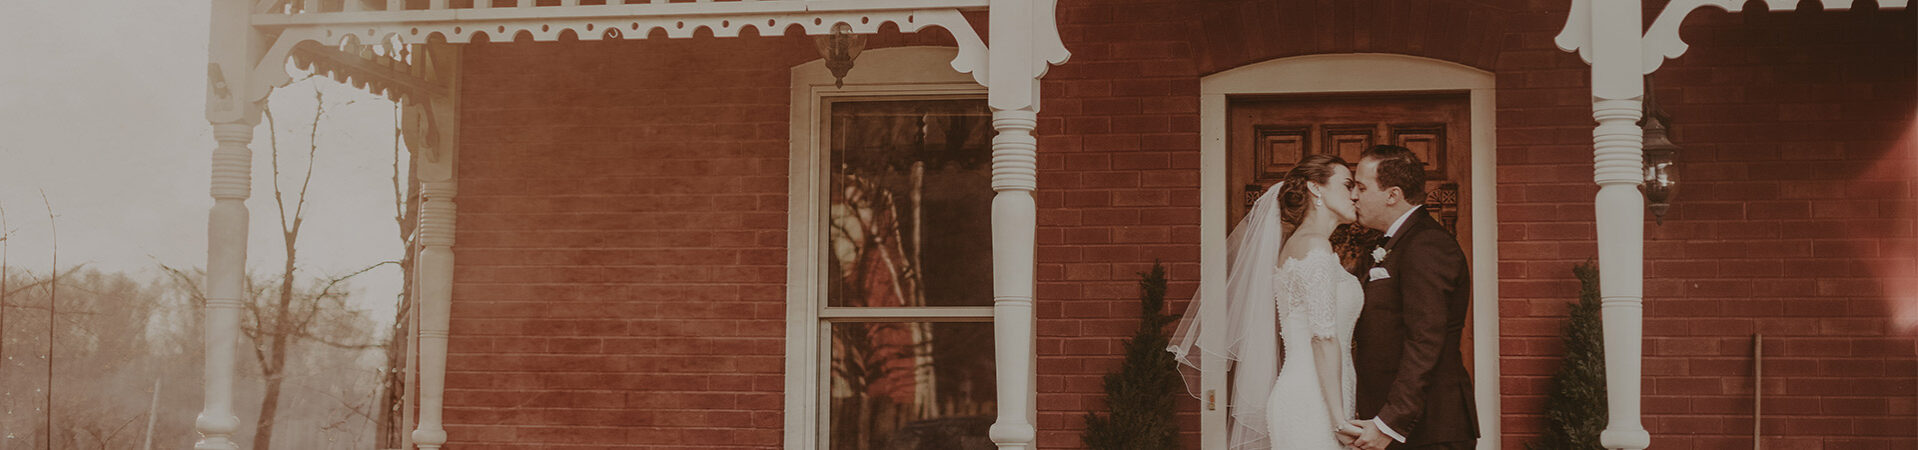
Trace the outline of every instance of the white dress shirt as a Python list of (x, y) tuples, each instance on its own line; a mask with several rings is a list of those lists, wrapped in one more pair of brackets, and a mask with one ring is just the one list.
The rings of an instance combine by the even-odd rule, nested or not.
[(1384, 235), (1386, 237), (1392, 237), (1405, 223), (1411, 217), (1413, 213), (1422, 209), (1422, 205), (1416, 205), (1398, 217), (1387, 230)]

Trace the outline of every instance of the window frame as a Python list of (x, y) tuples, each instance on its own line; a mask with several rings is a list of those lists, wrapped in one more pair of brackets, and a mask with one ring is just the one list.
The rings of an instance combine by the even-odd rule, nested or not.
[(786, 360), (783, 448), (801, 450), (829, 448), (830, 436), (831, 322), (961, 322), (992, 323), (992, 306), (941, 306), (829, 307), (826, 296), (827, 235), (830, 146), (828, 123), (832, 103), (865, 101), (965, 99), (985, 99), (988, 89), (949, 67), (958, 50), (952, 47), (901, 47), (864, 51), (840, 88), (820, 59), (792, 68), (790, 145)]

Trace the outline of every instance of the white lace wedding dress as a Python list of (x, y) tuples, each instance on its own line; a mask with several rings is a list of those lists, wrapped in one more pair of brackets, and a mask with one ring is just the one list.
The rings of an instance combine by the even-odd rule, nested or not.
[(1334, 418), (1329, 418), (1313, 354), (1312, 339), (1336, 338), (1341, 378), (1338, 384), (1343, 405), (1338, 421), (1350, 418), (1354, 415), (1355, 379), (1351, 351), (1354, 328), (1364, 302), (1363, 291), (1358, 279), (1344, 270), (1337, 256), (1327, 249), (1310, 251), (1303, 259), (1287, 259), (1275, 269), (1274, 291), (1284, 358), (1267, 402), (1267, 424), (1273, 449), (1343, 449), (1334, 434)]

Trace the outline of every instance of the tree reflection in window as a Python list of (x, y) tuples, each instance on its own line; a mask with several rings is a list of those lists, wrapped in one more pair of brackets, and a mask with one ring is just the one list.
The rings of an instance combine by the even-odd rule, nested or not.
[[(990, 307), (991, 303), (990, 209), (993, 192), (990, 186), (990, 113), (982, 99), (835, 102), (830, 105), (827, 305), (856, 308)], [(991, 324), (930, 316), (916, 321), (831, 321), (830, 443), (836, 449), (993, 448), (985, 433), (993, 419), (994, 401)]]

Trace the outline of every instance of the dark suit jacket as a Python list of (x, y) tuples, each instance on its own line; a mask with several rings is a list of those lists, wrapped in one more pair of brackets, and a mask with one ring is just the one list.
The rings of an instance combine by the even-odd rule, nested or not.
[(1373, 281), (1367, 272), (1359, 275), (1366, 281), (1364, 306), (1355, 330), (1356, 410), (1359, 418), (1380, 418), (1394, 431), (1407, 438), (1404, 447), (1479, 438), (1471, 381), (1460, 351), (1461, 335), (1470, 300), (1470, 276), (1466, 258), (1454, 236), (1420, 207), (1385, 245), (1387, 254), (1378, 267), (1383, 267), (1391, 277)]

